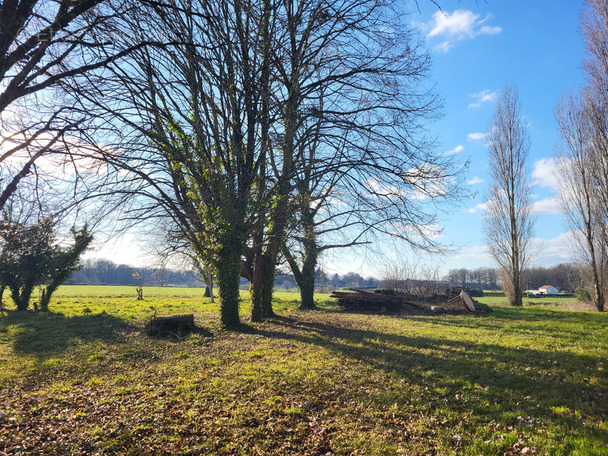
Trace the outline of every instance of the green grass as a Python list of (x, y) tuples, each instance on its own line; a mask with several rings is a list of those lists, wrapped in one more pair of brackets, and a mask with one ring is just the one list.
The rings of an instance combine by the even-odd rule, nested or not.
[[(524, 296), (523, 301), (528, 304), (538, 304), (561, 303), (565, 303), (570, 304), (579, 302), (576, 298), (570, 297), (563, 297), (555, 298), (557, 297), (535, 298), (528, 298)], [(507, 303), (507, 299), (504, 295), (500, 296), (491, 296), (478, 297), (474, 299), (480, 302), (486, 304)]]
[[(122, 454), (138, 455), (237, 454), (316, 455), (321, 454), (418, 455), (427, 454), (492, 455), (515, 454), (558, 455), (608, 455), (608, 315), (589, 312), (574, 312), (540, 304), (518, 308), (483, 306), (479, 315), (395, 316), (340, 313), (327, 295), (319, 296), (321, 310), (309, 312), (297, 311), (298, 294), (277, 292), (275, 306), (279, 318), (263, 324), (245, 324), (241, 333), (220, 330), (217, 304), (212, 304), (196, 289), (144, 288), (145, 301), (136, 301), (134, 287), (64, 287), (59, 290), (48, 314), (7, 312), (0, 318), (0, 429), (0, 451), (9, 454)], [(143, 327), (150, 316), (193, 312), (200, 330), (178, 341), (145, 337)], [(243, 302), (243, 319), (247, 321), (248, 305)]]
[[(541, 306), (551, 306), (564, 308), (568, 310), (592, 310), (592, 305), (586, 303), (582, 303), (573, 297), (563, 297), (529, 298), (524, 296), (523, 300), (524, 305)], [(504, 293), (485, 293), (485, 296), (473, 298), (478, 302), (488, 305), (507, 305), (508, 303), (507, 299), (504, 295)]]

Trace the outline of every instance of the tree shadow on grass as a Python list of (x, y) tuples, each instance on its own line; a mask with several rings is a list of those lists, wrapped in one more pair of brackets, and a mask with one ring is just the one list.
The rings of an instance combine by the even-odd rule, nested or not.
[[(184, 341), (190, 336), (197, 336), (205, 338), (213, 338), (213, 333), (209, 329), (193, 325), (195, 326), (183, 329), (179, 328), (175, 331), (171, 330), (161, 331), (146, 335), (152, 339), (165, 340), (170, 342), (179, 343)], [(248, 332), (249, 330), (247, 327), (241, 328), (236, 329), (241, 332)]]
[(494, 307), (491, 313), (466, 315), (466, 318), (452, 319), (431, 319), (415, 316), (395, 316), (403, 319), (422, 322), (451, 327), (474, 328), (489, 330), (498, 332), (506, 330), (518, 332), (524, 334), (551, 334), (562, 335), (567, 331), (569, 336), (587, 337), (594, 330), (603, 330), (608, 323), (608, 314), (587, 312), (563, 311), (541, 308), (532, 309), (528, 308)]
[(11, 332), (14, 350), (17, 354), (34, 355), (41, 360), (65, 351), (70, 344), (94, 341), (123, 342), (125, 334), (135, 328), (123, 320), (105, 313), (82, 315), (67, 317), (61, 313), (24, 311), (26, 312), (8, 311), (0, 319), (0, 332)]
[[(514, 420), (520, 415), (524, 417), (531, 415), (536, 419), (565, 423), (592, 438), (608, 441), (608, 432), (589, 426), (587, 417), (592, 417), (592, 421), (608, 413), (607, 379), (598, 357), (564, 351), (552, 351), (528, 348), (512, 348), (490, 343), (479, 343), (443, 339), (439, 330), (436, 335), (398, 335), (375, 330), (357, 329), (324, 323), (281, 318), (274, 320), (279, 329), (258, 329), (259, 333), (267, 337), (294, 340), (323, 347), (345, 357), (359, 361), (372, 368), (396, 375), (411, 384), (426, 385), (433, 391), (443, 391), (448, 393), (432, 393), (444, 402), (446, 408), (461, 407), (470, 411), (480, 419), (487, 422), (497, 419)], [(456, 407), (453, 399), (456, 392), (464, 392), (474, 398)], [(580, 413), (575, 417), (562, 415), (563, 408)], [(593, 383), (586, 381), (593, 375), (598, 380)], [(398, 401), (399, 393), (389, 399)], [(517, 421), (503, 424), (517, 425)]]

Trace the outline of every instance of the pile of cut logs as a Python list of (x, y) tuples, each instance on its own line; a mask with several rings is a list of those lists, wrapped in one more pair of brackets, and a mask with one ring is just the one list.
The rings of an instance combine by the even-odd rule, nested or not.
[(406, 309), (412, 311), (417, 309), (422, 310), (422, 308), (411, 301), (409, 295), (399, 294), (392, 294), (357, 290), (350, 292), (334, 291), (331, 296), (338, 299), (338, 304), (343, 310), (352, 311), (366, 311), (377, 312), (396, 313)]
[(443, 302), (445, 303), (444, 307), (436, 305), (432, 305), (428, 302), (423, 302), (410, 295), (398, 293), (392, 293), (385, 290), (375, 290), (374, 292), (358, 290), (348, 292), (340, 291), (336, 291), (330, 296), (337, 298), (337, 302), (341, 309), (348, 311), (357, 311), (385, 313), (397, 313), (401, 312), (412, 313), (424, 313), (428, 311), (437, 312), (441, 313), (455, 311), (475, 311), (474, 303), (470, 296), (464, 291), (453, 298)]

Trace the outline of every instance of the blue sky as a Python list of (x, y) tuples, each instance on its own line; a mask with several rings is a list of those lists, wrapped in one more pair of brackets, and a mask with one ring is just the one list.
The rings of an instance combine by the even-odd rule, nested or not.
[(470, 159), (466, 182), (476, 197), (468, 201), (450, 217), (444, 220), (443, 240), (463, 247), (459, 252), (443, 264), (443, 269), (491, 265), (483, 240), (482, 228), (483, 206), (489, 182), (487, 152), (483, 135), (487, 130), (496, 106), (496, 99), (505, 85), (514, 85), (518, 90), (523, 114), (528, 123), (531, 142), (530, 169), (534, 183), (533, 192), (534, 210), (536, 214), (536, 245), (541, 251), (535, 264), (547, 266), (570, 260), (567, 229), (554, 199), (553, 190), (557, 182), (553, 156), (558, 140), (553, 108), (563, 94), (584, 84), (582, 65), (584, 57), (584, 42), (578, 31), (583, 7), (583, 0), (533, 1), (463, 0), (442, 4), (443, 12), (438, 12), (435, 6), (421, 4), (421, 13), (414, 20), (422, 25), (434, 62), (432, 78), (437, 82), (437, 89), (445, 99), (445, 116), (435, 125), (434, 130), (443, 149), (457, 151), (459, 156)]
[[(413, 10), (410, 20), (424, 38), (434, 60), (430, 78), (436, 85), (437, 92), (444, 100), (443, 117), (433, 125), (431, 131), (437, 138), (437, 153), (450, 151), (463, 160), (471, 160), (464, 183), (476, 197), (465, 201), (451, 214), (442, 218), (443, 233), (439, 241), (459, 247), (449, 258), (427, 260), (430, 264), (440, 262), (441, 272), (458, 267), (473, 268), (492, 265), (484, 244), (482, 229), (483, 205), (488, 186), (487, 151), (483, 135), (489, 127), (499, 93), (507, 83), (518, 89), (523, 114), (528, 122), (531, 141), (530, 170), (534, 180), (533, 199), (537, 219), (535, 243), (541, 250), (535, 264), (547, 266), (570, 261), (567, 229), (553, 198), (553, 189), (557, 181), (552, 157), (558, 140), (553, 110), (561, 95), (582, 85), (584, 81), (582, 66), (585, 46), (578, 30), (584, 0), (459, 0), (440, 0), (442, 12), (429, 0), (418, 0), (420, 11)], [(333, 272), (354, 271), (366, 276), (379, 274), (384, 262), (378, 255), (359, 252), (342, 252), (339, 256), (322, 258), (322, 266)], [(133, 252), (133, 236), (128, 236), (115, 245), (111, 243), (90, 256), (104, 256), (130, 263), (134, 257), (142, 258)], [(390, 259), (399, 260), (400, 253), (389, 245), (380, 247)]]
[[(474, 197), (465, 201), (452, 213), (442, 219), (444, 230), (439, 240), (456, 248), (448, 258), (419, 260), (425, 263), (439, 265), (441, 272), (460, 267), (493, 266), (483, 239), (482, 222), (485, 211), (483, 207), (489, 183), (487, 152), (485, 137), (496, 106), (496, 100), (506, 85), (513, 85), (518, 91), (523, 114), (528, 124), (531, 143), (529, 169), (534, 183), (533, 198), (536, 221), (534, 246), (539, 250), (535, 265), (548, 266), (571, 261), (568, 230), (554, 198), (553, 190), (558, 181), (553, 156), (558, 139), (554, 113), (555, 105), (562, 95), (584, 84), (582, 66), (584, 55), (584, 43), (579, 31), (580, 18), (584, 7), (583, 0), (545, 0), (523, 1), (481, 0), (439, 1), (442, 12), (428, 0), (418, 0), (420, 12), (412, 12), (411, 21), (420, 30), (433, 59), (431, 78), (444, 102), (443, 116), (431, 129), (437, 140), (438, 152), (455, 153), (459, 159), (471, 161), (466, 174), (465, 184)], [(367, 275), (381, 272), (384, 261), (377, 255), (348, 255), (324, 260), (328, 269), (351, 270)], [(410, 263), (418, 261), (415, 254), (399, 253), (392, 247), (383, 249), (389, 260), (399, 261), (399, 256), (408, 255)]]

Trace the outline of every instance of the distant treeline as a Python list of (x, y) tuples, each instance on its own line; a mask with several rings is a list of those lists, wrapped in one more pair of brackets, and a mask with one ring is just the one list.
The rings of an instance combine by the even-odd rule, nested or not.
[[(356, 273), (350, 272), (344, 275), (337, 274), (328, 274), (318, 267), (315, 271), (315, 289), (319, 292), (330, 292), (335, 289), (344, 288), (377, 288), (380, 282), (378, 279), (371, 277), (365, 278)], [(276, 275), (275, 288), (280, 289), (296, 289), (297, 285), (294, 280), (292, 274), (284, 274)]]
[[(67, 283), (72, 284), (98, 285), (102, 284), (113, 285), (138, 285), (142, 283), (147, 286), (170, 286), (203, 287), (204, 283), (196, 272), (185, 270), (179, 271), (157, 268), (138, 268), (122, 264), (118, 264), (106, 259), (84, 260), (81, 269), (75, 272)], [(318, 291), (330, 291), (337, 288), (348, 287), (367, 287), (372, 288), (378, 286), (379, 281), (373, 277), (365, 278), (356, 273), (350, 272), (344, 275), (334, 274), (327, 274), (320, 269), (316, 269), (315, 284)], [(292, 274), (280, 273), (276, 276), (275, 285), (278, 289), (298, 289)], [(243, 278), (241, 284), (242, 288), (247, 288), (250, 284)]]
[(81, 269), (73, 273), (71, 278), (67, 283), (72, 284), (101, 285), (99, 284), (114, 285), (138, 285), (143, 284), (149, 286), (177, 286), (200, 287), (204, 286), (199, 276), (193, 271), (176, 271), (168, 269), (156, 268), (138, 268), (122, 264), (117, 264), (109, 260), (103, 259), (97, 259), (93, 260), (85, 260)]
[[(106, 259), (84, 260), (83, 267), (78, 271), (74, 272), (68, 284), (80, 284), (137, 285), (143, 282), (146, 286), (172, 286), (201, 287), (205, 285), (196, 272), (185, 270), (179, 271), (157, 268), (138, 268), (122, 264), (118, 264)], [(580, 283), (580, 271), (575, 264), (562, 264), (547, 268), (539, 267), (531, 268), (526, 271), (526, 289), (537, 289), (544, 285), (551, 285), (566, 293), (573, 293)], [(450, 270), (442, 280), (436, 283), (472, 289), (495, 290), (502, 289), (496, 268), (481, 267), (476, 269), (459, 268)], [(318, 267), (315, 273), (315, 288), (320, 292), (330, 292), (335, 289), (344, 288), (375, 288), (381, 285), (381, 280), (371, 277), (365, 278), (356, 273), (350, 272), (346, 274), (328, 274)], [(298, 288), (291, 273), (278, 273), (274, 284), (277, 289), (292, 290)], [(240, 287), (246, 289), (250, 284), (243, 278)]]
[[(542, 286), (547, 285), (551, 285), (555, 287), (559, 290), (568, 293), (573, 293), (580, 284), (580, 269), (577, 265), (570, 263), (565, 264), (561, 264), (551, 267), (533, 267), (525, 271), (525, 285), (526, 289), (537, 289)], [(463, 268), (450, 270), (445, 279), (452, 286), (464, 287), (472, 289), (497, 290), (501, 288), (500, 278), (496, 268), (481, 267), (476, 269), (469, 269)]]

